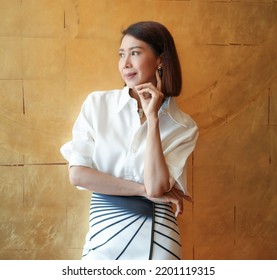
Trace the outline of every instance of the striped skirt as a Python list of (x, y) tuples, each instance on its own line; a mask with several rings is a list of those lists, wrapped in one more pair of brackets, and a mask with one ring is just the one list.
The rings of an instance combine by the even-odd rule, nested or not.
[(90, 228), (87, 234), (82, 259), (105, 260), (174, 260), (181, 259), (181, 240), (176, 219), (172, 210), (171, 204), (158, 204), (142, 197), (113, 196), (94, 193), (92, 195), (90, 211)]

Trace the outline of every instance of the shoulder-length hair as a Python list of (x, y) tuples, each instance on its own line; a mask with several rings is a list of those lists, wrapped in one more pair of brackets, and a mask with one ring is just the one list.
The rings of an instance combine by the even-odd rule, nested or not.
[(134, 37), (139, 40), (146, 42), (153, 49), (154, 53), (157, 57), (161, 56), (162, 60), (162, 90), (165, 96), (166, 97), (173, 96), (177, 96), (180, 94), (182, 86), (182, 79), (181, 68), (174, 40), (171, 34), (165, 26), (157, 22), (151, 21), (141, 21), (143, 22), (138, 22), (131, 25), (126, 29), (122, 31), (123, 36), (122, 38), (126, 35), (130, 35)]

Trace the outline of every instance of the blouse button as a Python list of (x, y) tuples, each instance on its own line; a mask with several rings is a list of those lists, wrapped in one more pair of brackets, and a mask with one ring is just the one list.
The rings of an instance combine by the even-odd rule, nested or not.
[(136, 153), (138, 151), (136, 149), (132, 147), (130, 151), (133, 153)]

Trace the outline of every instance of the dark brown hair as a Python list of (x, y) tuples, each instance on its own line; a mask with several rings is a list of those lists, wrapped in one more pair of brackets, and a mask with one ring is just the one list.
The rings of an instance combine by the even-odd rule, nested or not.
[(126, 29), (122, 31), (123, 36), (128, 35), (132, 36), (139, 40), (143, 41), (150, 45), (154, 52), (157, 56), (161, 56), (162, 60), (162, 91), (166, 97), (173, 96), (178, 96), (180, 93), (182, 85), (182, 81), (181, 68), (173, 37), (165, 26), (157, 22), (151, 21), (141, 21), (143, 22), (138, 22), (131, 25)]

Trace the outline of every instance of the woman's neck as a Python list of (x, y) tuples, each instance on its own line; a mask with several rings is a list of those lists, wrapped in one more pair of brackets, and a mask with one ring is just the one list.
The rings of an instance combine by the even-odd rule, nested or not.
[(129, 91), (129, 95), (136, 100), (138, 105), (138, 109), (141, 109), (142, 108), (141, 101), (139, 97), (137, 92), (133, 89), (130, 89)]

